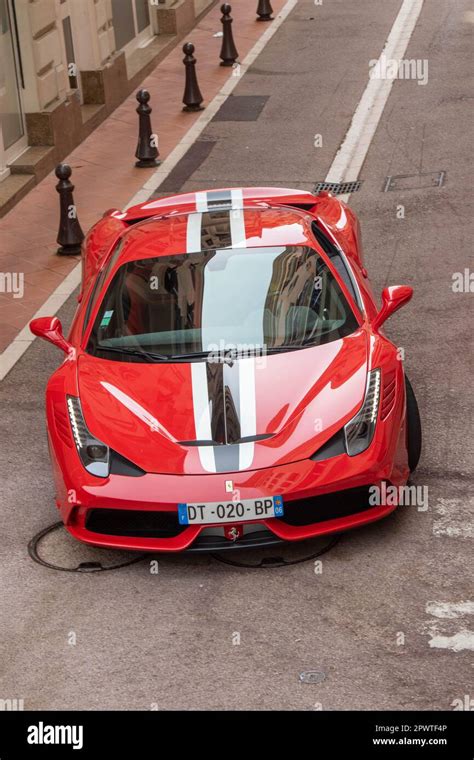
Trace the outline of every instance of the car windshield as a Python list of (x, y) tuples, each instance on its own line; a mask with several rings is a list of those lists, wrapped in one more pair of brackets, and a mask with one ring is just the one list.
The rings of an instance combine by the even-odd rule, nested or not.
[(271, 353), (318, 345), (345, 337), (357, 329), (358, 323), (338, 283), (325, 263), (313, 248), (300, 246), (224, 249), (142, 259), (123, 264), (116, 272), (102, 301), (92, 329), (87, 349), (89, 353), (109, 359), (129, 361), (164, 361), (172, 358), (190, 360), (211, 353), (242, 355), (256, 353)]

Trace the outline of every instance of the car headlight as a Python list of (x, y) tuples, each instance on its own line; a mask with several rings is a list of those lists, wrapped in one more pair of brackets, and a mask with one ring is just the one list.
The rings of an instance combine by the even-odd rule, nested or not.
[(101, 441), (97, 439), (89, 432), (84, 419), (79, 398), (71, 396), (67, 396), (67, 405), (73, 436), (79, 456), (86, 470), (97, 477), (108, 477), (109, 473), (109, 447)]
[(371, 442), (374, 434), (378, 413), (380, 397), (380, 369), (375, 369), (369, 372), (365, 396), (362, 407), (355, 417), (345, 425), (344, 429), (345, 435), (346, 449), (349, 456), (354, 456), (362, 452), (367, 449)]

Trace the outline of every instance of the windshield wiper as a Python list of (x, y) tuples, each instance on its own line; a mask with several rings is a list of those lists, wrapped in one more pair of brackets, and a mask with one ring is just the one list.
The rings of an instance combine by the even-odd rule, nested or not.
[(205, 357), (214, 352), (209, 351), (199, 351), (187, 353), (179, 354), (174, 354), (170, 357), (174, 359), (181, 358), (204, 357)]
[(169, 358), (172, 360), (188, 360), (204, 358), (205, 359), (212, 359), (212, 361), (217, 363), (234, 362), (244, 358), (248, 358), (255, 354), (259, 357), (268, 354), (300, 349), (307, 347), (304, 343), (296, 345), (284, 345), (266, 348), (260, 348), (252, 352), (249, 348), (243, 356), (237, 351), (236, 355), (232, 355), (232, 348), (228, 352), (224, 351), (214, 352), (216, 351), (199, 351), (188, 353), (171, 355)]
[(302, 343), (302, 344), (283, 345), (272, 347), (267, 348), (265, 353), (269, 354), (270, 353), (276, 353), (286, 351), (296, 350), (304, 348), (309, 344)]
[(138, 356), (143, 357), (155, 362), (162, 361), (167, 361), (171, 358), (169, 356), (162, 354), (145, 351), (128, 347), (110, 346), (97, 345), (96, 350), (108, 351), (128, 355)]
[[(225, 360), (225, 357), (223, 360), (221, 353), (217, 354), (213, 351), (208, 350), (206, 351), (198, 351), (190, 353), (176, 354), (171, 355), (169, 359), (175, 360), (179, 360), (196, 359), (203, 358), (207, 359), (212, 355), (213, 360), (216, 361)], [(217, 355), (217, 359), (215, 358)]]

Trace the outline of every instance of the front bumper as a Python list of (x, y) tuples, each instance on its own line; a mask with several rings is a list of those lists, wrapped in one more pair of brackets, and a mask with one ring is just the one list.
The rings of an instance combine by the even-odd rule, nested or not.
[[(263, 546), (284, 541), (298, 541), (321, 535), (344, 531), (381, 519), (394, 510), (396, 505), (371, 506), (368, 496), (368, 487), (385, 481), (398, 485), (404, 484), (408, 476), (407, 467), (395, 466), (393, 458), (381, 463), (370, 446), (368, 451), (354, 458), (343, 455), (319, 463), (308, 460), (266, 469), (222, 474), (182, 476), (151, 474), (136, 478), (115, 475), (101, 482), (92, 477), (77, 490), (76, 504), (66, 502), (59, 506), (67, 529), (76, 539), (92, 545), (121, 549), (156, 552), (199, 551), (214, 551), (248, 545)], [(238, 499), (258, 498), (278, 494), (283, 496), (285, 515), (281, 518), (234, 523), (245, 526), (244, 536), (235, 542), (224, 540), (223, 525), (179, 526), (177, 504), (183, 502), (232, 500), (232, 494), (226, 493), (225, 480), (232, 480), (234, 493), (238, 493)]]

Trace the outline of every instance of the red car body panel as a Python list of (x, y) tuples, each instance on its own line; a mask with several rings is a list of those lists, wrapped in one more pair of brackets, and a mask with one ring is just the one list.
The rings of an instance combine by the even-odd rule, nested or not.
[[(104, 360), (81, 353), (78, 363), (80, 380), (78, 389), (86, 422), (90, 432), (147, 472), (167, 474), (206, 474), (200, 464), (196, 447), (186, 447), (177, 442), (195, 440), (197, 436), (193, 415), (193, 400), (190, 363), (148, 365), (145, 376), (142, 365), (130, 364), (124, 373), (123, 362)], [(366, 385), (367, 355), (365, 334), (361, 331), (342, 340), (298, 352), (297, 360), (289, 364), (284, 354), (268, 356), (264, 366), (255, 372), (257, 435), (272, 433), (273, 437), (256, 443), (252, 469), (262, 469), (308, 458), (342, 425), (353, 417), (362, 404)], [(321, 421), (321, 432), (315, 432), (315, 419)], [(287, 386), (298, 389), (289, 397)], [(104, 441), (104, 429), (109, 432)]]
[[(202, 194), (191, 193), (150, 201), (123, 212), (111, 210), (90, 230), (84, 245), (83, 276), (79, 305), (67, 339), (74, 348), (49, 380), (46, 397), (48, 436), (56, 490), (56, 502), (68, 531), (78, 539), (94, 545), (152, 551), (177, 551), (190, 548), (208, 526), (192, 525), (164, 538), (97, 533), (85, 527), (89, 511), (101, 509), (176, 514), (178, 503), (225, 500), (225, 480), (230, 477), (241, 500), (282, 494), (285, 505), (385, 482), (398, 486), (406, 484), (409, 473), (408, 467), (404, 371), (395, 346), (370, 324), (378, 311), (364, 267), (358, 220), (347, 206), (325, 192), (317, 196), (307, 192), (277, 188), (243, 188), (242, 192), (246, 247), (302, 245), (314, 248), (333, 272), (360, 325), (350, 336), (318, 346), (266, 356), (265, 366), (255, 369), (256, 434), (272, 436), (255, 442), (246, 467), (239, 471), (206, 472), (196, 445), (186, 445), (198, 437), (193, 410), (192, 363), (126, 363), (90, 355), (85, 349), (103, 295), (119, 266), (128, 261), (185, 253), (188, 215), (199, 211)], [(366, 450), (354, 457), (344, 453), (317, 462), (310, 458), (362, 408), (369, 369), (381, 370), (381, 398), (374, 438)], [(139, 477), (112, 474), (102, 479), (87, 472), (77, 453), (66, 405), (66, 395), (80, 398), (87, 429), (99, 440), (147, 473)], [(260, 522), (277, 540), (299, 540), (359, 526), (382, 518), (394, 509), (394, 505), (367, 506), (353, 513), (298, 526), (275, 517)], [(358, 304), (311, 232), (314, 220), (347, 257), (360, 297)], [(100, 291), (86, 321), (85, 316), (97, 276), (108, 264), (119, 240), (123, 241), (117, 259), (100, 285)]]

